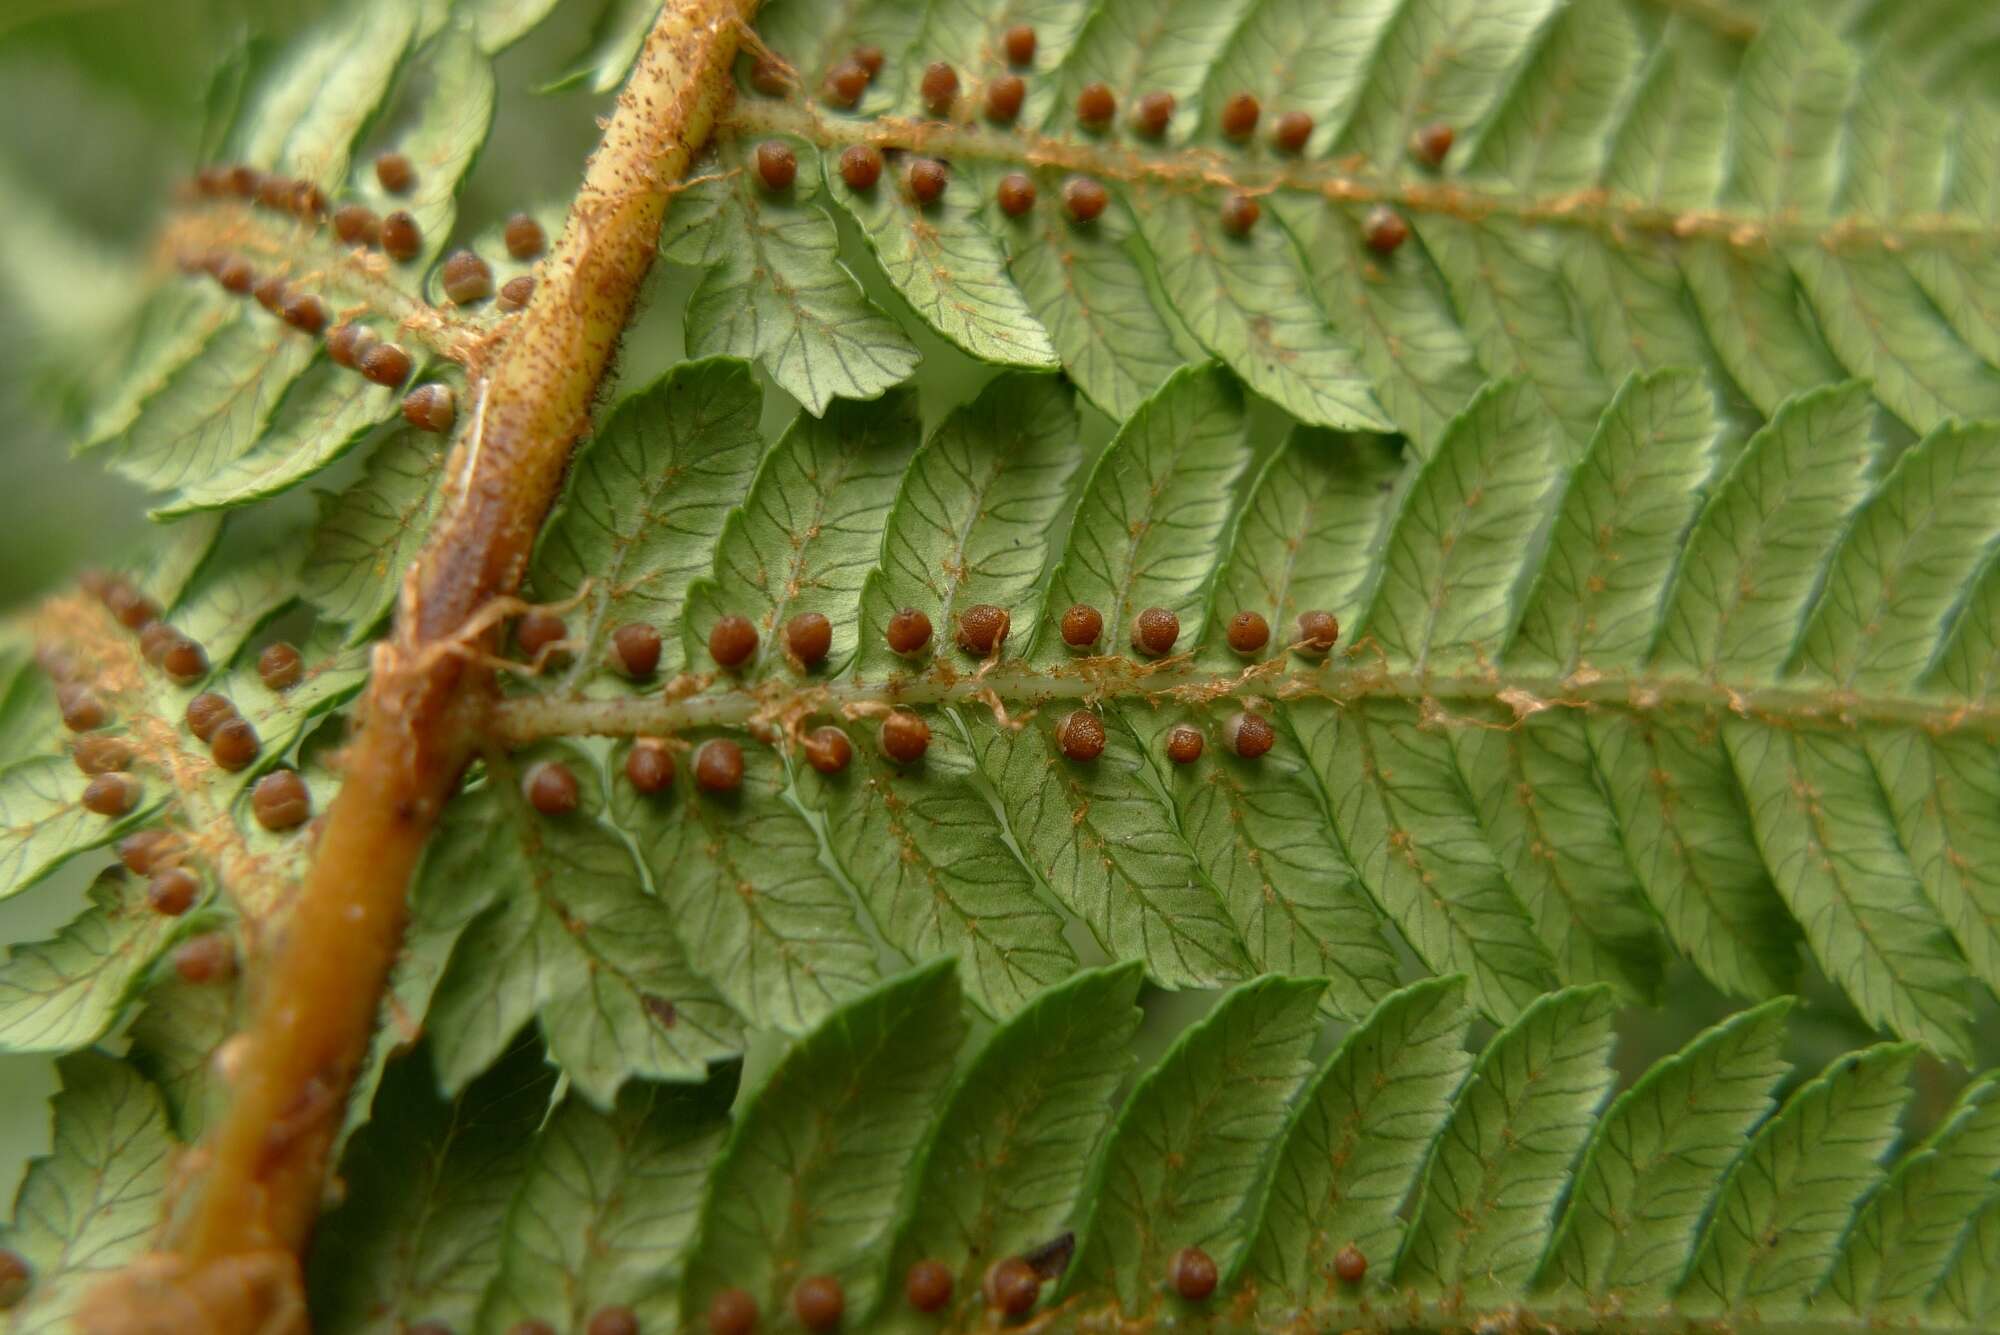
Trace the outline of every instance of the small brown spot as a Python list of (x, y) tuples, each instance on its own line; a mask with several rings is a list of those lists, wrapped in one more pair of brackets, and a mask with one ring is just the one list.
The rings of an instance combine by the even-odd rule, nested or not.
[(975, 604), (959, 615), (955, 639), (960, 649), (976, 658), (984, 659), (994, 655), (1003, 647), (1010, 625), (1010, 615), (1006, 610), (992, 604)]
[(832, 725), (823, 725), (809, 733), (802, 739), (802, 750), (809, 764), (817, 771), (824, 774), (835, 774), (844, 771), (852, 761), (852, 744), (843, 729)]
[(639, 1325), (635, 1314), (631, 1308), (623, 1305), (608, 1305), (597, 1310), (589, 1319), (586, 1329), (586, 1335), (638, 1335)]
[(1261, 207), (1255, 197), (1242, 192), (1233, 192), (1226, 197), (1221, 207), (1220, 218), (1224, 230), (1234, 237), (1245, 237), (1261, 218)]
[(163, 829), (148, 829), (131, 833), (118, 843), (117, 852), (120, 862), (135, 875), (148, 876), (156, 870), (162, 859), (174, 850), (177, 841), (171, 832)]
[(377, 179), (382, 188), (391, 194), (400, 195), (408, 192), (415, 184), (416, 174), (410, 159), (401, 153), (389, 152), (378, 156), (374, 163)]
[(525, 213), (516, 213), (507, 220), (503, 234), (504, 245), (511, 257), (518, 261), (529, 261), (539, 256), (546, 250), (547, 238), (544, 229), (534, 218)]
[(190, 732), (199, 740), (205, 743), (210, 742), (221, 725), (236, 716), (236, 711), (231, 701), (216, 692), (202, 692), (191, 698), (185, 710), (185, 722)]
[(1261, 651), (1268, 642), (1270, 634), (1268, 622), (1261, 614), (1253, 610), (1243, 610), (1232, 616), (1226, 626), (1226, 639), (1230, 648), (1239, 654), (1248, 655)]
[(286, 296), (280, 316), (288, 324), (304, 333), (316, 335), (324, 329), (328, 319), (325, 307), (318, 297), (310, 293), (293, 292)]
[(927, 66), (921, 80), (920, 91), (923, 102), (932, 115), (942, 118), (950, 115), (959, 90), (959, 77), (950, 62), (936, 61)]
[(872, 45), (862, 45), (855, 48), (850, 57), (854, 62), (865, 70), (871, 80), (878, 76), (885, 62), (885, 55), (880, 47)]
[(789, 653), (801, 668), (809, 670), (825, 660), (831, 648), (832, 630), (831, 623), (823, 614), (816, 612), (805, 612), (792, 617), (786, 626), (786, 640)]
[(1303, 111), (1294, 110), (1283, 113), (1274, 124), (1272, 136), (1273, 142), (1281, 152), (1297, 155), (1305, 150), (1314, 128), (1314, 121), (1311, 115)]
[(1455, 138), (1454, 127), (1442, 122), (1433, 122), (1422, 127), (1413, 133), (1410, 143), (1411, 154), (1422, 165), (1434, 169), (1441, 165), (1449, 153)]
[(758, 178), (765, 189), (773, 193), (785, 191), (793, 184), (797, 173), (797, 160), (795, 152), (789, 144), (779, 139), (766, 139), (756, 146), (754, 157)]
[(359, 203), (347, 203), (335, 210), (331, 221), (335, 234), (342, 243), (350, 245), (368, 245), (377, 243), (380, 237), (381, 219), (373, 210)]
[(1057, 738), (1063, 754), (1072, 761), (1087, 762), (1097, 759), (1102, 753), (1106, 740), (1106, 732), (1100, 719), (1090, 711), (1079, 709), (1068, 714), (1057, 727)]
[(278, 641), (266, 646), (259, 654), (258, 667), (260, 678), (267, 689), (277, 693), (288, 690), (302, 681), (304, 668), (302, 656), (297, 648), (288, 642)]
[(641, 680), (651, 677), (657, 669), (661, 657), (662, 643), (659, 631), (649, 623), (631, 622), (616, 627), (611, 634), (610, 657), (613, 668), (630, 680)]
[(1169, 1279), (1175, 1291), (1183, 1300), (1193, 1303), (1204, 1302), (1211, 1296), (1217, 1286), (1218, 1272), (1214, 1261), (1202, 1248), (1189, 1246), (1176, 1251), (1169, 1264)]
[(448, 300), (459, 306), (473, 305), (492, 297), (494, 290), (494, 276), (491, 266), (479, 255), (468, 249), (459, 249), (446, 258), (440, 270), (440, 285)]
[(625, 774), (634, 789), (642, 794), (650, 795), (662, 791), (671, 784), (675, 776), (676, 768), (672, 753), (661, 740), (649, 738), (639, 738), (627, 753), (624, 768)]
[(1179, 624), (1177, 616), (1165, 608), (1151, 607), (1141, 611), (1135, 619), (1132, 640), (1135, 648), (1150, 657), (1163, 657), (1171, 652), (1178, 638)]
[(530, 805), (540, 814), (550, 816), (566, 815), (576, 810), (580, 800), (580, 785), (573, 770), (563, 762), (546, 760), (532, 765), (523, 777), (522, 789)]
[(1101, 612), (1091, 605), (1078, 603), (1066, 610), (1062, 617), (1060, 625), (1061, 634), (1066, 644), (1073, 648), (1086, 648), (1096, 645), (1102, 633), (1103, 623)]
[(406, 394), (401, 405), (401, 413), (405, 420), (418, 429), (435, 434), (448, 433), (454, 425), (456, 412), (455, 395), (449, 386), (433, 382), (417, 386)]
[(151, 908), (164, 916), (177, 917), (185, 913), (193, 905), (200, 891), (200, 883), (192, 873), (181, 867), (170, 867), (153, 874), (147, 889), (147, 899)]
[(59, 712), (65, 727), (73, 732), (88, 732), (104, 726), (110, 719), (110, 709), (97, 694), (82, 686), (66, 685), (58, 693)]
[(830, 1275), (812, 1275), (800, 1280), (792, 1293), (792, 1308), (800, 1323), (810, 1331), (825, 1332), (835, 1329), (840, 1323), (845, 1307), (844, 1292), (837, 1278)]
[(906, 177), (911, 197), (921, 206), (928, 206), (940, 198), (948, 185), (949, 173), (943, 163), (929, 157), (914, 157), (910, 163)]
[(996, 1262), (986, 1272), (982, 1288), (988, 1306), (1007, 1316), (1014, 1317), (1024, 1315), (1034, 1306), (1039, 1297), (1041, 1282), (1031, 1265), (1016, 1255)]
[(311, 797), (306, 781), (295, 770), (279, 769), (265, 775), (257, 781), (252, 790), (252, 811), (258, 823), (267, 830), (275, 832), (291, 829), (305, 823), (311, 816)]
[(874, 146), (866, 144), (854, 144), (844, 150), (839, 161), (839, 168), (844, 182), (852, 190), (865, 191), (873, 188), (879, 179), (883, 165), (882, 154)]
[(1224, 725), (1224, 735), (1237, 755), (1245, 759), (1255, 759), (1267, 753), (1275, 743), (1276, 735), (1272, 725), (1260, 714), (1241, 712), (1232, 716)]
[(396, 210), (383, 219), (380, 231), (380, 243), (384, 252), (400, 263), (416, 259), (421, 252), (423, 242), (421, 229), (412, 215), (405, 210)]
[(884, 717), (880, 731), (880, 745), (884, 754), (899, 764), (910, 764), (921, 760), (927, 750), (930, 739), (930, 729), (924, 719), (912, 712), (898, 709)]
[(1091, 223), (1101, 216), (1108, 204), (1108, 193), (1103, 184), (1090, 176), (1070, 176), (1064, 183), (1062, 194), (1065, 211), (1071, 220), (1078, 223)]
[(187, 685), (207, 675), (210, 665), (208, 656), (201, 644), (182, 636), (165, 650), (161, 658), (161, 668), (176, 684)]
[(400, 387), (409, 377), (413, 368), (413, 361), (409, 353), (395, 343), (379, 342), (369, 348), (360, 360), (359, 368), (364, 377), (374, 383), (390, 388)]
[(1087, 85), (1079, 92), (1076, 103), (1076, 115), (1080, 124), (1088, 130), (1101, 131), (1110, 125), (1115, 115), (1116, 107), (1115, 97), (1107, 85), (1100, 82)]
[(534, 292), (536, 280), (532, 275), (520, 275), (509, 280), (501, 287), (496, 303), (499, 309), (507, 312), (518, 311), (528, 304)]
[(1298, 621), (1302, 652), (1324, 653), (1332, 649), (1337, 642), (1339, 634), (1339, 624), (1337, 618), (1330, 612), (1322, 610), (1310, 610), (1301, 614)]
[(759, 636), (755, 626), (744, 616), (730, 614), (722, 617), (713, 626), (708, 637), (709, 652), (714, 661), (726, 669), (739, 669), (753, 658), (758, 648)]
[(1140, 134), (1148, 138), (1160, 138), (1168, 128), (1177, 105), (1175, 97), (1170, 93), (1162, 91), (1152, 91), (1141, 96), (1134, 109), (1132, 120), (1133, 128)]
[(913, 608), (905, 608), (891, 615), (885, 630), (885, 639), (890, 649), (899, 655), (911, 656), (923, 651), (931, 639), (932, 627), (928, 614)]
[(228, 935), (218, 931), (192, 937), (176, 948), (171, 957), (174, 969), (183, 981), (197, 985), (229, 978), (234, 971), (235, 948)]
[(567, 638), (567, 625), (560, 616), (542, 609), (531, 609), (521, 615), (515, 626), (515, 640), (520, 650), (531, 662)]
[(829, 71), (826, 80), (826, 100), (837, 106), (850, 109), (858, 102), (870, 83), (870, 77), (865, 67), (850, 59), (842, 62)]
[(1387, 205), (1378, 205), (1370, 209), (1364, 220), (1364, 239), (1369, 248), (1380, 255), (1387, 256), (1392, 254), (1404, 244), (1408, 237), (1409, 231), (1407, 223), (1399, 213)]
[(758, 1318), (757, 1304), (748, 1292), (740, 1288), (729, 1288), (718, 1292), (711, 1301), (706, 1312), (707, 1326), (712, 1335), (749, 1335), (755, 1329)]
[(94, 775), (128, 768), (135, 756), (131, 746), (124, 738), (96, 735), (86, 735), (77, 738), (72, 744), (72, 757), (79, 771), (86, 775)]
[(232, 712), (213, 726), (209, 740), (212, 758), (219, 767), (232, 772), (243, 770), (257, 757), (261, 744), (255, 727)]
[(1007, 60), (1012, 66), (1023, 67), (1032, 65), (1035, 58), (1038, 42), (1036, 30), (1030, 25), (1021, 24), (1009, 28), (1004, 35), (1003, 44)]
[(1350, 1241), (1341, 1248), (1334, 1258), (1334, 1269), (1337, 1276), (1342, 1282), (1350, 1286), (1360, 1284), (1365, 1277), (1368, 1267), (1367, 1258), (1354, 1242)]
[(93, 777), (85, 787), (81, 800), (82, 807), (95, 814), (113, 818), (125, 816), (136, 807), (142, 792), (142, 787), (137, 777), (125, 772), (108, 772)]
[(905, 1275), (905, 1297), (910, 1306), (919, 1311), (929, 1313), (942, 1310), (950, 1301), (954, 1287), (954, 1278), (951, 1271), (939, 1260), (925, 1259), (913, 1263)]
[(1011, 217), (1019, 217), (1032, 209), (1037, 197), (1037, 190), (1031, 178), (1023, 172), (1012, 172), (1002, 178), (996, 189), (996, 200), (1003, 213)]
[(1253, 134), (1259, 121), (1261, 108), (1257, 98), (1246, 92), (1237, 92), (1226, 99), (1219, 113), (1219, 127), (1226, 138), (1238, 141), (1246, 140)]
[(642, 1004), (650, 1019), (661, 1028), (672, 1029), (677, 1023), (677, 1010), (673, 1002), (663, 997), (651, 994), (645, 994), (642, 999)]
[(998, 124), (1010, 124), (1019, 116), (1025, 97), (1026, 87), (1023, 79), (1018, 75), (1006, 74), (995, 77), (986, 87), (985, 112), (988, 119)]
[(697, 786), (706, 792), (717, 793), (733, 792), (740, 787), (744, 776), (744, 759), (740, 746), (734, 741), (724, 738), (713, 738), (701, 744), (696, 753), (694, 771)]
[(1177, 765), (1186, 765), (1198, 760), (1204, 749), (1204, 740), (1200, 731), (1192, 726), (1180, 723), (1168, 731), (1166, 742), (1166, 750), (1170, 759)]

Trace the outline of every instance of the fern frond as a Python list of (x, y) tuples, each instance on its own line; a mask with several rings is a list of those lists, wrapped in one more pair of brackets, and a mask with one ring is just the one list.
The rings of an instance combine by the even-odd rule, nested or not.
[[(736, 1076), (726, 1069), (697, 1091), (634, 1085), (607, 1111), (571, 1092), (545, 1119), (551, 1081), (527, 1043), (451, 1102), (429, 1088), (421, 1053), (392, 1068), (373, 1130), (349, 1151), (360, 1178), (319, 1256), (328, 1331), (375, 1330), (429, 1319), (472, 1330), (536, 1319), (578, 1329), (604, 1306), (630, 1306), (641, 1319), (697, 1326), (723, 1290), (744, 1290), (771, 1326), (789, 1321), (793, 1289), (811, 1275), (835, 1279), (853, 1329), (985, 1330), (995, 1318), (982, 1281), (1004, 1259), (1026, 1257), (1038, 1278), (1034, 1328), (1083, 1331), (1122, 1321), (1193, 1322), (1217, 1331), (1451, 1331), (1502, 1323), (1588, 1332), (1705, 1329), (1787, 1332), (1980, 1329), (1994, 1314), (1982, 1296), (1965, 1308), (1946, 1267), (1976, 1248), (1999, 1190), (1991, 1170), (1991, 1079), (1973, 1085), (1931, 1138), (1889, 1163), (1910, 1049), (1888, 1044), (1843, 1057), (1779, 1101), (1784, 1002), (1735, 1015), (1661, 1061), (1610, 1104), (1610, 996), (1603, 987), (1557, 991), (1469, 1054), (1463, 979), (1434, 979), (1392, 993), (1322, 1061), (1309, 1061), (1320, 981), (1265, 977), (1228, 992), (1112, 1107), (1138, 1017), (1132, 968), (1090, 970), (1042, 995), (979, 1043), (952, 1079), (950, 1053), (965, 1040), (951, 970), (934, 965), (883, 983), (826, 1016), (726, 1115)], [(1221, 1286), (1194, 1301), (1177, 1293), (1170, 1261), (1191, 1246), (1215, 1263)], [(903, 1292), (907, 1271), (926, 1260), (952, 1276), (946, 1307), (919, 1312)], [(1948, 1161), (1959, 1167), (1946, 1200), (1911, 1195)], [(1854, 1275), (1895, 1275), (1892, 1287), (1859, 1293)]]

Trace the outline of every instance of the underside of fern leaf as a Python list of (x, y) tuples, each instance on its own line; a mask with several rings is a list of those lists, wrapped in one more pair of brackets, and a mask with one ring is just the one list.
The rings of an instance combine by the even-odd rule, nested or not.
[[(690, 4), (613, 3), (553, 90), (627, 88), (579, 197), (502, 217), (459, 197), (507, 96), (492, 57), (549, 15), (547, 0), (374, 0), (217, 79), (215, 144), (162, 230), (163, 273), (76, 428), (79, 451), (151, 491), (160, 537), (9, 625), (0, 702), (0, 894), (22, 892), (80, 853), (118, 846), (67, 927), (0, 960), (0, 1047), (62, 1056), (57, 1148), (24, 1187), (10, 1244), (33, 1275), (14, 1325), (60, 1326), (166, 1208), (172, 1147), (198, 1143), (252, 1179), (282, 1160), (296, 1217), (235, 1284), (324, 1329), (581, 1330), (743, 1328), (730, 1315), (884, 1330), (1202, 1322), (1215, 1329), (1939, 1330), (1990, 1326), (2000, 1210), (1990, 1076), (1896, 1155), (1916, 1054), (1974, 1066), (2000, 987), (2000, 335), (1990, 306), (1999, 115), (1980, 72), (1993, 21), (1966, 4), (1725, 5), (1679, 0), (941, 0)], [(373, 1041), (265, 1085), (302, 903), (390, 973)], [(1612, 1024), (1690, 970), (1747, 1007), (1615, 1093)], [(1779, 1054), (1791, 998), (1819, 984), (1884, 1042), (1793, 1082)], [(600, 384), (656, 252), (687, 292), (677, 365), (631, 338), (612, 395)], [(1224, 994), (1126, 1089), (1141, 987)], [(296, 1266), (336, 1146), (344, 1195)], [(271, 1124), (244, 1128), (246, 1059)], [(342, 900), (376, 860), (403, 870)]]

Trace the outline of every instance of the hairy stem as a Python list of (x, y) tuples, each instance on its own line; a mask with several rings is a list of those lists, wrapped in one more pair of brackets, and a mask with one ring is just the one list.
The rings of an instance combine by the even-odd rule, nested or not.
[(231, 1081), (231, 1106), (198, 1155), (199, 1176), (170, 1227), (165, 1251), (144, 1260), (97, 1290), (85, 1315), (85, 1329), (263, 1331), (301, 1327), (297, 1259), (321, 1206), (328, 1157), (354, 1076), (364, 1056), (402, 933), (409, 876), (479, 734), (490, 698), (490, 673), (480, 664), (494, 632), (488, 605), (514, 591), (657, 247), (657, 233), (672, 189), (709, 133), (726, 94), (728, 68), (755, 0), (678, 0), (662, 13), (610, 120), (530, 304), (474, 388), (476, 405), (449, 471), (446, 516), (406, 578), (395, 633), (378, 648), (359, 731), (343, 758), (344, 778), (282, 940), (255, 971), (255, 1012)]
[(491, 718), (493, 734), (511, 745), (565, 735), (666, 735), (694, 727), (794, 720), (820, 715), (866, 716), (902, 704), (984, 703), (1015, 711), (1049, 702), (1108, 699), (1198, 703), (1222, 697), (1325, 698), (1345, 702), (1377, 697), (1421, 702), (1443, 719), (1450, 711), (1502, 706), (1522, 717), (1545, 709), (1714, 710), (1782, 726), (1846, 729), (1869, 724), (1911, 725), (1931, 733), (2000, 728), (2000, 706), (1919, 695), (1860, 694), (1828, 686), (1733, 686), (1700, 678), (1610, 674), (1579, 681), (1548, 675), (1488, 673), (1420, 674), (1359, 665), (1296, 670), (1279, 658), (1236, 673), (1210, 673), (1175, 663), (1137, 664), (1120, 658), (1093, 658), (1047, 672), (1010, 662), (981, 673), (961, 673), (944, 666), (922, 675), (884, 680), (849, 680), (808, 687), (782, 679), (726, 693), (692, 694), (675, 688), (702, 684), (687, 678), (658, 695), (608, 700), (529, 694), (499, 702)]

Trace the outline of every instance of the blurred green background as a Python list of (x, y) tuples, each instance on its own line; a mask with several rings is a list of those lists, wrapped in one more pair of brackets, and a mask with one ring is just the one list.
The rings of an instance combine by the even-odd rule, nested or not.
[[(147, 276), (147, 243), (174, 190), (195, 164), (209, 72), (246, 39), (280, 40), (338, 0), (149, 0), (141, 4), (79, 0), (0, 0), (0, 79), (10, 114), (0, 117), (0, 193), (11, 226), (0, 238), (0, 456), (8, 480), (0, 489), (0, 613), (21, 606), (90, 559), (144, 542), (144, 496), (69, 449), (80, 380), (113, 369), (91, 364), (92, 350), (117, 346), (101, 335)], [(577, 63), (613, 0), (564, 0), (551, 20), (499, 60), (500, 96), (493, 139), (467, 186), (460, 217), (468, 232), (519, 208), (562, 197), (579, 171), (607, 100), (577, 92), (537, 93)], [(55, 1085), (46, 1059), (0, 1056), (0, 1200), (10, 1200), (24, 1162), (49, 1144), (46, 1098)], [(1684, 968), (1670, 982), (1668, 1011), (1626, 1013), (1619, 1062), (1628, 1077), (1733, 1007)], [(80, 857), (53, 880), (0, 905), (0, 942), (45, 937), (76, 912), (86, 882), (109, 856)], [(625, 348), (624, 367), (636, 375), (654, 375), (680, 353), (678, 314), (690, 277), (661, 268)], [(1812, 979), (1793, 1027), (1792, 1057), (1806, 1071), (1872, 1037), (1823, 983)], [(920, 385), (927, 421), (970, 396), (989, 373), (904, 320), (928, 356)], [(1926, 1126), (1963, 1083), (1963, 1073), (1925, 1061), (1912, 1128)], [(1148, 1054), (1209, 1002), (1206, 995), (1154, 996)], [(902, 305), (874, 274), (849, 235), (849, 257), (886, 309)], [(2000, 1030), (1985, 1009), (1986, 1063), (2000, 1062)], [(1094, 417), (1084, 445), (1101, 445), (1111, 425)], [(1268, 413), (1260, 429), (1275, 441), (1284, 424)]]

